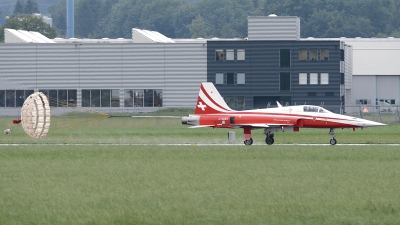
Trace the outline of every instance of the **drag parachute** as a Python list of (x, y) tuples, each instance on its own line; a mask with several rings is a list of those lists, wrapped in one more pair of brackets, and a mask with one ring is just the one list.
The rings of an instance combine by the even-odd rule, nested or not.
[(28, 97), (25, 101), (22, 107), (21, 112), (21, 123), (24, 130), (28, 135), (34, 138), (42, 138), (46, 136), (49, 130), (50, 126), (50, 116), (51, 118), (49, 102), (47, 97), (41, 92), (35, 92)]

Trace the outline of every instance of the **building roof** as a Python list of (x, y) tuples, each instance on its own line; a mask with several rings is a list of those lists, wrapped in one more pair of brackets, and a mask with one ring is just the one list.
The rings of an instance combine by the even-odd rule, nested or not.
[(52, 40), (43, 35), (38, 32), (32, 31), (18, 30), (6, 28), (4, 31), (5, 43), (54, 43), (56, 42)]

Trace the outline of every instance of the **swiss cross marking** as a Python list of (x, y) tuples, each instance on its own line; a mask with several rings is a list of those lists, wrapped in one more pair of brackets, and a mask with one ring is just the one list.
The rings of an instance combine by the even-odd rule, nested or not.
[(199, 106), (198, 104), (197, 107), (202, 109), (202, 111), (205, 111), (205, 109), (207, 106), (208, 105), (203, 105), (202, 102), (199, 102)]

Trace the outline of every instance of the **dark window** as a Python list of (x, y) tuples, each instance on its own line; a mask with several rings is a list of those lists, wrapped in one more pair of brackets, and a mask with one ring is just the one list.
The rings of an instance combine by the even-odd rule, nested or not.
[(290, 62), (291, 64), (290, 57), (290, 49), (281, 49), (280, 52), (280, 67), (290, 67)]
[(111, 107), (119, 107), (120, 105), (120, 97), (119, 99), (120, 91), (117, 89), (113, 89), (115, 90), (111, 90)]
[(145, 90), (134, 90), (134, 107), (143, 107), (144, 91)]
[(280, 89), (281, 91), (286, 90), (290, 90), (290, 73), (280, 73)]
[(125, 90), (124, 101), (124, 106), (127, 107), (133, 107), (133, 100), (134, 94), (133, 90)]
[(162, 91), (161, 89), (158, 89), (154, 90), (154, 107), (161, 107), (163, 106), (162, 97)]
[(344, 61), (345, 54), (344, 53), (344, 49), (342, 49), (340, 50), (341, 54), (341, 61)]
[(67, 90), (58, 90), (58, 107), (67, 107), (68, 103), (67, 102), (68, 98), (67, 97), (67, 92), (68, 94)]
[(5, 90), (0, 90), (0, 107), (4, 107), (5, 105)]
[(82, 107), (90, 107), (90, 90), (82, 90)]
[(237, 98), (237, 110), (244, 110), (245, 108), (245, 97), (241, 96), (240, 96), (238, 97)]
[(100, 90), (91, 90), (91, 105), (89, 106), (94, 107), (100, 107)]
[(15, 107), (15, 90), (6, 90), (6, 107)]
[(16, 107), (22, 107), (23, 104), (25, 100), (24, 94), (24, 90), (16, 90)]
[(334, 92), (325, 92), (325, 96), (328, 97), (333, 97), (334, 96)]
[(234, 83), (234, 73), (227, 73), (227, 84), (229, 85), (233, 85)]
[(222, 50), (216, 50), (216, 61), (219, 61), (224, 60), (224, 51)]
[(144, 90), (144, 107), (153, 107), (154, 96), (153, 89), (146, 89), (148, 90)]
[(101, 90), (101, 107), (110, 107), (110, 98), (111, 100), (110, 90)]
[(341, 84), (344, 84), (345, 82), (345, 78), (344, 73), (339, 74), (341, 75)]
[(77, 90), (68, 90), (68, 106), (71, 107), (76, 107), (77, 101)]
[(321, 49), (321, 60), (327, 61), (328, 59), (329, 61), (329, 49)]
[(49, 90), (48, 93), (48, 99), (51, 107), (57, 107), (57, 98), (58, 100), (57, 94), (57, 90)]
[(317, 61), (318, 59), (318, 49), (310, 49), (310, 60), (313, 61)]
[(317, 92), (308, 92), (308, 95), (309, 97), (313, 96), (317, 96)]

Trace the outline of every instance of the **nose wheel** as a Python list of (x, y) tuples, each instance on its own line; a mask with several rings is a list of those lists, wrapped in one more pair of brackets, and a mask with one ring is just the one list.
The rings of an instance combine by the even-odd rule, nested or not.
[(330, 140), (330, 144), (332, 145), (336, 145), (337, 144), (337, 140), (335, 138), (334, 129), (332, 128), (331, 127), (329, 133), (332, 137)]

